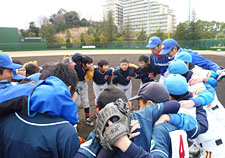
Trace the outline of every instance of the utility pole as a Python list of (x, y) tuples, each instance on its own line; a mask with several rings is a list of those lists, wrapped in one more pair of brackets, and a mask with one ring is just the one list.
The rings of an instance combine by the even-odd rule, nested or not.
[(189, 7), (188, 20), (188, 41), (190, 37), (190, 25), (191, 11), (191, 0), (189, 0)]
[(150, 0), (148, 0), (147, 4), (148, 2), (147, 7), (148, 7), (147, 14), (147, 38), (149, 38), (150, 30)]

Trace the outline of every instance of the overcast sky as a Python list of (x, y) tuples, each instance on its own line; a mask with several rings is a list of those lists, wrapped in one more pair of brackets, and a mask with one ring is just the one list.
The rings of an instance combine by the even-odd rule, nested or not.
[[(39, 0), (35, 1), (29, 0), (0, 0), (0, 27), (9, 27), (28, 28), (29, 22), (34, 21), (38, 24), (38, 20), (41, 16), (45, 16), (49, 18), (49, 16), (57, 12), (61, 8), (65, 9), (68, 11), (74, 11), (78, 12), (81, 18), (84, 17), (88, 19), (97, 20), (102, 20), (102, 6), (105, 2), (105, 0)], [(191, 0), (192, 9), (195, 9), (196, 14), (198, 19), (204, 20), (225, 22), (225, 17), (224, 0)], [(188, 0), (155, 0), (164, 4), (168, 4), (170, 8), (174, 9), (175, 14), (177, 18), (177, 22), (182, 22), (188, 19)]]

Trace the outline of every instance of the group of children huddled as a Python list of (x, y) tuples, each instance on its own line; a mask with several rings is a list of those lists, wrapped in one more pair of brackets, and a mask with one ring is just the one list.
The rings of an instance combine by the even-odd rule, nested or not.
[[(211, 158), (221, 158), (225, 157), (223, 150), (225, 149), (225, 109), (218, 99), (214, 88), (225, 75), (225, 70), (220, 68), (217, 64), (206, 59), (196, 52), (181, 48), (174, 39), (167, 39), (161, 43), (160, 38), (154, 36), (149, 39), (147, 47), (151, 49), (150, 59), (145, 55), (139, 56), (139, 66), (132, 64), (125, 58), (121, 59), (119, 67), (111, 68), (106, 60), (102, 59), (98, 61), (97, 66), (93, 66), (93, 61), (91, 57), (77, 53), (71, 56), (66, 54), (61, 62), (46, 64), (40, 69), (35, 62), (23, 65), (18, 61), (13, 62), (7, 54), (0, 53), (0, 157), (61, 157), (90, 158), (94, 157), (105, 158), (119, 158), (123, 157), (146, 158), (187, 158), (194, 147), (201, 151), (201, 157)], [(107, 150), (101, 146), (95, 135), (95, 131), (91, 132), (85, 143), (80, 141), (75, 126), (79, 122), (78, 113), (78, 106), (84, 107), (86, 124), (90, 126), (94, 125), (89, 113), (88, 84), (89, 80), (93, 80), (93, 89), (95, 97), (96, 112), (102, 111), (106, 105), (121, 99), (131, 107), (131, 101), (137, 100), (139, 109), (131, 113), (128, 117), (132, 120), (130, 126), (130, 134), (121, 136), (115, 141), (113, 150)], [(136, 96), (131, 97), (132, 87), (131, 78), (141, 79), (141, 84)], [(160, 74), (159, 83), (153, 79)], [(188, 140), (193, 143), (188, 149)], [(109, 126), (114, 122), (108, 121)]]
[(139, 59), (140, 67), (133, 64), (130, 64), (128, 58), (122, 58), (120, 61), (120, 65), (114, 68), (109, 67), (109, 62), (101, 58), (97, 63), (97, 65), (93, 65), (93, 61), (91, 57), (87, 56), (84, 56), (79, 53), (75, 53), (72, 57), (66, 55), (63, 60), (67, 61), (74, 62), (74, 69), (76, 70), (79, 80), (77, 87), (79, 94), (76, 101), (77, 105), (83, 107), (85, 112), (86, 120), (86, 124), (93, 127), (93, 123), (89, 116), (90, 116), (89, 111), (88, 88), (88, 82), (93, 78), (93, 91), (96, 99), (95, 100), (96, 110), (98, 114), (98, 108), (97, 99), (101, 91), (108, 87), (111, 83), (117, 86), (122, 90), (123, 90), (127, 98), (131, 98), (132, 86), (131, 78), (141, 79), (141, 85), (148, 82), (154, 81), (154, 77), (160, 73), (158, 69), (155, 65), (149, 65), (149, 57), (145, 55), (141, 55)]

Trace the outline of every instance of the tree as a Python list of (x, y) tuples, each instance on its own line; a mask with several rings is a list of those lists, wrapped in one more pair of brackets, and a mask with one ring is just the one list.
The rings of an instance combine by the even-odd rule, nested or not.
[(65, 21), (59, 21), (57, 25), (56, 24), (56, 28), (57, 32), (62, 31), (66, 29), (66, 25)]
[(71, 38), (71, 34), (69, 29), (67, 29), (66, 32), (66, 36), (67, 40), (66, 38), (66, 44), (67, 48), (71, 48), (72, 46), (70, 38)]
[(68, 12), (64, 9), (62, 8), (61, 7), (57, 13), (58, 14), (66, 14)]
[(147, 38), (146, 31), (144, 31), (143, 27), (142, 30), (138, 33), (137, 38), (138, 41), (145, 41)]
[(192, 16), (192, 22), (191, 20), (190, 25), (189, 38), (188, 36), (189, 40), (197, 40), (201, 38), (200, 33), (200, 28), (197, 22), (195, 21), (197, 20), (195, 11), (193, 9)]
[(123, 31), (123, 36), (124, 40), (128, 41), (128, 43), (131, 39), (131, 34), (130, 21), (128, 16), (127, 18), (127, 22), (125, 23), (125, 27)]
[(61, 44), (65, 43), (65, 39), (62, 37), (56, 37), (56, 42)]
[(66, 32), (66, 38), (69, 39), (71, 38), (71, 33), (69, 29), (67, 29)]
[(101, 44), (100, 45), (100, 46), (105, 48), (107, 45), (107, 40), (103, 33), (101, 33), (99, 37), (99, 40)]
[(23, 29), (21, 29), (20, 32), (21, 36), (24, 37), (28, 37), (29, 35), (28, 36), (28, 31), (27, 31)]
[(155, 36), (159, 37), (162, 41), (166, 39), (167, 38), (167, 34), (166, 34), (159, 29), (154, 33), (149, 35), (149, 37)]
[(89, 35), (85, 36), (85, 41), (88, 45), (89, 44), (93, 43), (95, 38), (94, 38), (93, 34), (91, 35)]
[(117, 39), (117, 43), (120, 44), (122, 44), (124, 40), (123, 41), (123, 37), (118, 37)]
[(106, 38), (108, 43), (109, 42), (110, 42), (114, 40), (117, 34), (117, 30), (116, 25), (115, 25), (113, 16), (112, 11), (109, 11), (108, 16), (107, 14), (107, 19), (103, 21), (105, 22), (103, 22), (104, 28), (103, 26), (104, 31), (104, 35)]
[(49, 19), (48, 18), (44, 16), (40, 16), (39, 18), (38, 16), (38, 23), (41, 28), (42, 25), (46, 25), (49, 24)]
[(80, 21), (80, 26), (89, 26), (91, 24), (84, 18), (83, 17)]
[(186, 40), (187, 38), (187, 22), (183, 22), (185, 23), (179, 23), (176, 28), (176, 30), (173, 37), (175, 40)]
[(72, 43), (80, 43), (81, 42), (80, 39), (76, 38), (74, 38), (73, 40), (72, 38)]
[(71, 12), (66, 12), (64, 15), (66, 26), (68, 28), (79, 27), (80, 25), (80, 21), (78, 13), (74, 11), (69, 11)]
[(225, 39), (225, 33), (221, 32), (216, 35), (216, 39)]
[(67, 28), (65, 21), (64, 15), (61, 13), (63, 11), (58, 11), (58, 13), (53, 15), (54, 16), (51, 16), (49, 21), (53, 24), (55, 25), (57, 33), (58, 32), (64, 30)]
[(201, 35), (201, 39), (214, 39), (215, 37), (215, 33), (211, 32), (202, 32)]
[(89, 35), (97, 33), (96, 32), (95, 28), (92, 26), (91, 25), (88, 29), (87, 34)]
[(80, 38), (81, 43), (85, 43), (85, 37), (84, 33), (81, 33)]
[[(37, 25), (33, 22), (31, 22), (30, 21), (29, 26), (28, 32), (31, 33), (29, 32), (35, 33), (35, 36), (38, 37), (39, 32), (39, 28), (35, 26)], [(33, 35), (33, 34), (32, 33), (32, 35)]]
[(33, 32), (29, 32), (28, 35), (30, 37), (36, 37), (36, 34)]
[(47, 24), (49, 25), (42, 26), (40, 30), (39, 36), (44, 37), (46, 39), (47, 43), (47, 44), (51, 44), (56, 42), (56, 36), (55, 38), (56, 29), (54, 25), (52, 24)]
[(80, 43), (81, 43), (80, 39), (76, 38), (74, 38), (73, 40), (72, 38), (73, 47), (78, 48), (80, 47)]
[(103, 34), (101, 34), (100, 37), (100, 42), (103, 43), (107, 42), (107, 40)]

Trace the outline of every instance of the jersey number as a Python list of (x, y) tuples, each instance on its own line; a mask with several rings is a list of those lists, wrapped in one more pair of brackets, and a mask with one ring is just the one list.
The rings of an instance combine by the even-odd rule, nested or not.
[(179, 158), (185, 158), (185, 154), (183, 140), (182, 135), (180, 135), (180, 139), (179, 152)]

